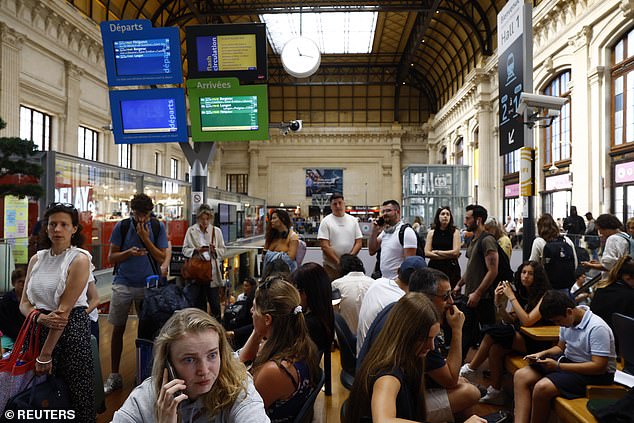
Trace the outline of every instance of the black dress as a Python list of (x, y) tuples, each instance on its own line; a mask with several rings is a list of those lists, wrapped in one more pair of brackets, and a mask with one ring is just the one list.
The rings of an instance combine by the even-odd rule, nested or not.
[[(451, 259), (430, 259), (428, 265), (430, 267), (444, 272), (448, 276), (452, 288), (454, 288), (461, 276), (460, 266), (456, 257)], [(431, 250), (448, 251), (453, 250), (453, 238), (455, 229), (449, 229), (444, 230), (437, 228), (433, 231)]]

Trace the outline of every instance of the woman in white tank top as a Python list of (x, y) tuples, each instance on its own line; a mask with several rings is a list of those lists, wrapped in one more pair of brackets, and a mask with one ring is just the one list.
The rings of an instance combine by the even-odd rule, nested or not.
[(48, 247), (40, 251), (30, 259), (24, 289), (19, 309), (26, 317), (34, 310), (38, 311), (36, 321), (41, 330), (41, 339), (45, 339), (42, 345), (40, 354), (36, 360), (36, 374), (52, 373), (61, 378), (67, 383), (70, 393), (71, 407), (75, 412), (75, 421), (94, 422), (96, 418), (93, 377), (93, 366), (90, 342), (90, 331), (89, 318), (86, 312), (87, 302), (86, 293), (89, 281), (93, 281), (91, 255), (86, 251), (78, 247), (83, 241), (78, 212), (72, 204), (50, 203), (43, 218), (46, 226), (44, 245)]

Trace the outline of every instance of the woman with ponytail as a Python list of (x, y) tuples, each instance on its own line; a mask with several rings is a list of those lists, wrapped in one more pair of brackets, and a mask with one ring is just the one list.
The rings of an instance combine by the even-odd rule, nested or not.
[(254, 330), (244, 347), (240, 352), (240, 358), (243, 362), (254, 361), (251, 369), (254, 379), (255, 387), (263, 398), (266, 411), (272, 422), (292, 422), (299, 412), (318, 381), (320, 373), (318, 365), (316, 346), (310, 338), (304, 316), (299, 293), (295, 287), (288, 282), (278, 278), (271, 278), (260, 285), (256, 291), (253, 307), (253, 322)]

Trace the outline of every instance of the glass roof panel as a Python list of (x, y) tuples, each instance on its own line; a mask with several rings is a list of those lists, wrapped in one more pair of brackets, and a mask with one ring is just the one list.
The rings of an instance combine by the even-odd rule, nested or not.
[(301, 13), (297, 12), (282, 14), (268, 14), (260, 15), (260, 20), (267, 24), (267, 36), (270, 44), (276, 54), (280, 54), (283, 47), (288, 40), (300, 36), (300, 25), (302, 35), (312, 39), (318, 44), (322, 54), (348, 54), (361, 53), (366, 54), (371, 52), (377, 21), (378, 12), (335, 12), (313, 13)]

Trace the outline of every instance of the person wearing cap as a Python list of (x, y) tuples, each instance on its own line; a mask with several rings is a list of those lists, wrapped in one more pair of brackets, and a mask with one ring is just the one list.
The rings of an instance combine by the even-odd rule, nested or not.
[(331, 281), (341, 276), (339, 269), (340, 259), (343, 254), (349, 254), (356, 255), (362, 249), (362, 234), (357, 219), (346, 213), (345, 212), (346, 207), (343, 195), (339, 193), (334, 193), (330, 198), (330, 206), (332, 213), (325, 217), (320, 223), (318, 233), (318, 237), (323, 255), (323, 266)]
[[(433, 348), (425, 355), (425, 399), (427, 415), (425, 420), (430, 423), (460, 420), (470, 414), (470, 408), (480, 401), (480, 392), (478, 388), (459, 376), (462, 360), (462, 329), (464, 322), (464, 314), (454, 305), (449, 277), (441, 271), (433, 268), (423, 268), (415, 271), (411, 274), (408, 285), (405, 289), (407, 293), (415, 292), (425, 294), (433, 304), (441, 319), (445, 321), (452, 331), (451, 344), (446, 346), (442, 337), (438, 336), (434, 339)], [(376, 317), (368, 331), (362, 347), (357, 357), (357, 369), (359, 369), (365, 357), (382, 330), (396, 302), (385, 307)], [(441, 353), (441, 349), (449, 349), (446, 360)]]
[(361, 350), (367, 332), (370, 326), (376, 317), (387, 305), (397, 301), (405, 294), (411, 274), (416, 270), (427, 267), (425, 259), (419, 256), (410, 256), (403, 261), (398, 270), (398, 275), (396, 279), (388, 279), (384, 277), (379, 279), (368, 289), (363, 300), (359, 313), (357, 332), (357, 354)]

